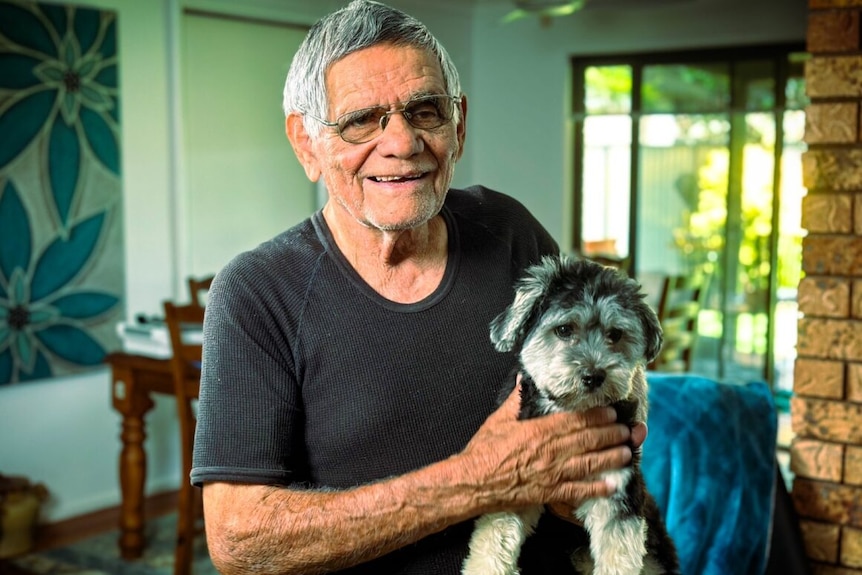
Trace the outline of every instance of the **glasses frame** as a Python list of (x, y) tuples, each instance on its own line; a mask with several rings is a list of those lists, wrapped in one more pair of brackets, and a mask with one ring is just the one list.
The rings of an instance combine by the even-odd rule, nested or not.
[[(301, 112), (305, 115), (330, 128), (334, 128), (342, 140), (351, 144), (360, 144), (369, 142), (382, 135), (389, 121), (390, 115), (401, 113), (410, 126), (415, 129), (425, 131), (435, 129), (444, 125), (454, 118), (456, 111), (454, 107), (462, 102), (462, 96), (454, 96), (447, 94), (429, 94), (412, 98), (396, 109), (385, 110), (379, 120), (380, 132), (375, 131), (366, 139), (353, 140), (345, 138), (341, 128), (339, 120), (346, 116), (372, 110), (384, 109), (384, 106), (373, 106), (350, 111), (342, 114), (333, 122), (320, 118), (308, 112)], [(441, 97), (450, 99), (453, 104), (452, 114), (439, 125), (432, 128), (423, 128), (415, 126), (411, 121), (411, 117), (405, 113), (408, 107), (414, 103), (428, 99)]]

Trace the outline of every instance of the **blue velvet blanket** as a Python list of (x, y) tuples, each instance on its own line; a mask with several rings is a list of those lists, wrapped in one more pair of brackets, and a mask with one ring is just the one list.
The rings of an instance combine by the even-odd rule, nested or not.
[(775, 482), (775, 458), (777, 419), (771, 392), (764, 383), (758, 382), (738, 385), (718, 382), (698, 376), (652, 373), (648, 373), (649, 393), (648, 438), (643, 448), (642, 465), (647, 485), (665, 516), (668, 529), (677, 546), (683, 575), (760, 575), (764, 572), (769, 546)]

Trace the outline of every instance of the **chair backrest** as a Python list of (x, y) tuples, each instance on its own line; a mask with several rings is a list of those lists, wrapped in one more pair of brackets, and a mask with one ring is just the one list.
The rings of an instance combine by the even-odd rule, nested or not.
[(664, 336), (664, 344), (659, 355), (650, 366), (652, 370), (670, 372), (691, 372), (694, 348), (697, 338), (698, 318), (706, 293), (706, 276), (701, 273), (668, 275), (664, 281), (657, 312)]
[(185, 305), (179, 305), (167, 300), (164, 304), (165, 319), (171, 342), (172, 354), (170, 362), (179, 421), (181, 462), (182, 473), (177, 506), (177, 536), (174, 557), (174, 575), (192, 575), (194, 537), (198, 530), (197, 519), (202, 513), (201, 495), (190, 483), (196, 419), (195, 403), (200, 392), (200, 371), (203, 354), (202, 339), (202, 330), (205, 308), (195, 302)]
[(193, 276), (187, 277), (187, 283), (189, 290), (190, 302), (199, 306), (205, 306), (205, 297), (211, 286), (214, 276), (211, 275), (199, 278)]
[(181, 446), (185, 478), (191, 470), (191, 450), (193, 443), (196, 420), (193, 402), (198, 398), (200, 386), (200, 369), (202, 357), (202, 345), (201, 330), (204, 318), (205, 308), (197, 304), (179, 305), (167, 300), (164, 304), (165, 320), (172, 346), (171, 368), (180, 424)]

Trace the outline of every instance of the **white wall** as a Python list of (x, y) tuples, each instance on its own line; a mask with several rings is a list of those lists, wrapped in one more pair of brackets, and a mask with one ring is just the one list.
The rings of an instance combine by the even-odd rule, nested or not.
[[(498, 19), (509, 10), (503, 0), (484, 1), (472, 12), (459, 0), (449, 2), (391, 1), (424, 20), (449, 50), (461, 71), (469, 103), (467, 147), (453, 183), (460, 186), (478, 182), (509, 193), (524, 201), (562, 242), (566, 233), (567, 151), (565, 114), (569, 79), (568, 60), (571, 54), (599, 53), (804, 39), (806, 0), (699, 0), (650, 12), (616, 15), (584, 12), (542, 28), (532, 19), (501, 26)], [(309, 24), (342, 1), (330, 0), (81, 0), (80, 4), (118, 11), (127, 297), (128, 313), (160, 313), (162, 299), (180, 296), (181, 254), (170, 226), (182, 173), (177, 173), (175, 127), (171, 120), (175, 84), (171, 84), (180, 6)], [(55, 521), (118, 503), (119, 416), (111, 408), (108, 371), (104, 369), (85, 375), (0, 388), (0, 473), (26, 476), (47, 486), (53, 496), (44, 510), (43, 521)], [(156, 407), (148, 416), (148, 494), (175, 488), (180, 480), (174, 407), (169, 398), (158, 398)]]
[[(181, 66), (183, 161), (181, 171), (184, 177), (177, 195), (185, 200), (176, 212), (178, 236), (186, 241), (175, 251), (186, 256), (178, 267), (178, 275), (202, 277), (214, 274), (239, 252), (250, 249), (306, 218), (316, 208), (316, 191), (285, 139), (284, 118), (281, 106), (283, 81), (292, 58), (306, 34), (306, 28), (281, 26), (195, 14), (184, 14), (180, 31), (183, 36)], [(258, 105), (241, 105), (244, 101)]]

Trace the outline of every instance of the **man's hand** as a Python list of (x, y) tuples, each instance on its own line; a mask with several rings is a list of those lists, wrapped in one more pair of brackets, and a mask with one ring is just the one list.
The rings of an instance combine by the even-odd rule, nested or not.
[[(582, 526), (582, 522), (577, 519), (574, 513), (578, 506), (566, 503), (551, 503), (546, 506), (552, 513), (565, 520)], [(642, 446), (646, 439), (648, 432), (647, 424), (643, 422), (637, 422), (632, 426), (631, 433), (631, 445), (636, 449)]]
[(616, 412), (611, 408), (594, 408), (581, 413), (560, 413), (519, 421), (520, 393), (517, 386), (504, 403), (483, 424), (461, 455), (470, 458), (469, 472), (475, 484), (485, 486), (488, 490), (481, 495), (487, 498), (486, 504), (494, 510), (510, 509), (529, 505), (544, 504), (578, 507), (584, 500), (612, 495), (615, 488), (595, 476), (602, 471), (624, 468), (632, 459), (630, 443), (637, 446), (643, 443), (647, 427), (639, 425), (632, 428), (616, 422)]

